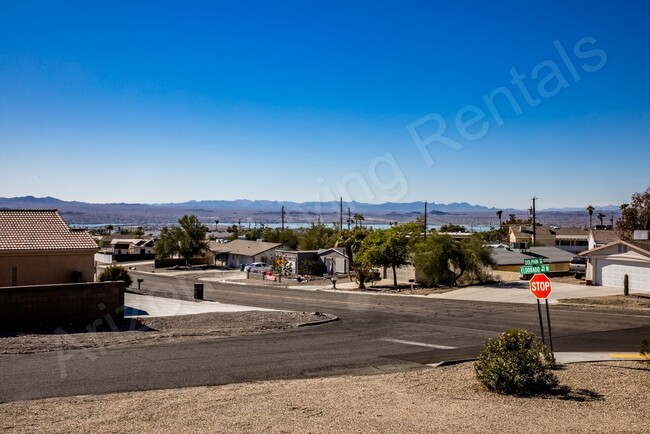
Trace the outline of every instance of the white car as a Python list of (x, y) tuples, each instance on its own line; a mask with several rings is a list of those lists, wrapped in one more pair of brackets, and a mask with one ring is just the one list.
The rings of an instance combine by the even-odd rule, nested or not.
[(254, 262), (254, 263), (247, 265), (243, 270), (258, 273), (263, 273), (272, 271), (272, 267), (268, 264), (263, 262)]

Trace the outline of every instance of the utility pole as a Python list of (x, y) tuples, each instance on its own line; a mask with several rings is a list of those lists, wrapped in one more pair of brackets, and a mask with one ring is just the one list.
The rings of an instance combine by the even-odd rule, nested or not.
[(349, 206), (348, 208), (348, 215), (347, 224), (348, 232), (350, 231), (351, 221), (351, 211)]
[(427, 202), (425, 199), (424, 206), (424, 238), (426, 241), (427, 235)]
[(532, 219), (533, 227), (532, 246), (535, 246), (536, 240), (536, 203), (537, 197), (533, 197), (532, 200)]
[(342, 197), (341, 195), (340, 202), (340, 232), (344, 231), (343, 230), (343, 202)]
[(286, 207), (282, 206), (281, 213), (281, 232), (284, 232), (285, 221), (285, 217), (286, 213), (285, 208)]
[(238, 227), (240, 233), (241, 231), (241, 218), (239, 218), (238, 221)]

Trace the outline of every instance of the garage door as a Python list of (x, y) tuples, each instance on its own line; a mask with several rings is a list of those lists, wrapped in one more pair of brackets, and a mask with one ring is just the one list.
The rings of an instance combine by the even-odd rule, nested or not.
[(650, 263), (636, 263), (620, 261), (604, 260), (599, 260), (597, 266), (597, 282), (604, 286), (623, 288), (624, 277), (627, 273), (629, 280), (629, 288), (632, 290), (646, 290), (650, 291)]

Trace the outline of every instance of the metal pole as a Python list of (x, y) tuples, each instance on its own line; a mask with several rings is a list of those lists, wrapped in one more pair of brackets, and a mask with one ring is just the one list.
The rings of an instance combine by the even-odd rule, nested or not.
[(427, 202), (425, 199), (424, 206), (424, 238), (426, 241), (427, 235)]
[(552, 354), (553, 352), (553, 343), (552, 338), (551, 325), (549, 309), (548, 299), (545, 299), (546, 309), (546, 313), (548, 328), (550, 347)]
[(542, 315), (540, 302), (538, 298), (537, 300), (537, 304), (539, 320), (541, 333), (542, 341), (545, 344), (544, 330), (543, 325)]
[(340, 231), (342, 234), (343, 230), (343, 201), (341, 196), (340, 201)]

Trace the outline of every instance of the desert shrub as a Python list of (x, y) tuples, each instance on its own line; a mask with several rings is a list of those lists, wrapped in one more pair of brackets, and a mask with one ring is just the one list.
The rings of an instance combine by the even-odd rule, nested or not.
[(474, 367), (478, 379), (489, 390), (504, 394), (521, 395), (533, 395), (543, 393), (558, 385), (557, 376), (550, 370), (554, 365), (554, 358), (548, 347), (535, 340), (535, 335), (525, 330), (515, 329), (509, 329), (498, 338), (488, 340), (480, 354)]
[(650, 362), (650, 336), (646, 337), (648, 338), (643, 339), (640, 343), (638, 348), (640, 353)]
[(117, 265), (113, 266), (108, 266), (98, 277), (98, 281), (102, 282), (107, 281), (124, 281), (126, 286), (129, 287), (132, 283), (132, 279), (128, 272), (124, 267)]

